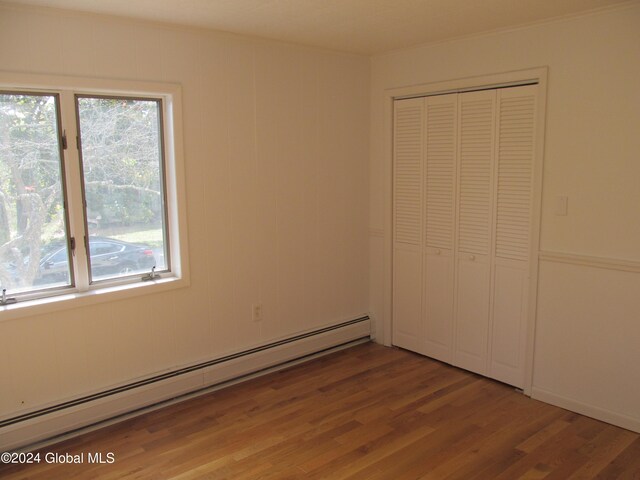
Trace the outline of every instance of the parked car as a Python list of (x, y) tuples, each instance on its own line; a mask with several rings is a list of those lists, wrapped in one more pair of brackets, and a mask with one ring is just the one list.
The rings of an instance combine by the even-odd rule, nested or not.
[[(135, 244), (107, 237), (89, 237), (89, 243), (91, 270), (93, 279), (101, 277), (113, 277), (124, 276), (136, 273), (149, 271), (157, 263), (153, 251), (149, 246), (141, 244)], [(69, 273), (67, 248), (66, 244), (57, 242), (43, 246), (37, 283), (49, 283), (67, 280)]]

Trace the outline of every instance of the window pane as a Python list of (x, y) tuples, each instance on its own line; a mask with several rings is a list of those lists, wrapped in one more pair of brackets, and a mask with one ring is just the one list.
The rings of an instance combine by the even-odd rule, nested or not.
[(62, 178), (62, 166), (59, 141), (57, 96), (47, 95), (0, 93), (0, 283), (11, 295), (56, 286), (69, 286), (71, 282)]
[(93, 281), (149, 272), (154, 265), (157, 272), (169, 269), (165, 228), (161, 106), (160, 100), (94, 97), (78, 96), (77, 100), (86, 205), (86, 219), (89, 236), (91, 276)]

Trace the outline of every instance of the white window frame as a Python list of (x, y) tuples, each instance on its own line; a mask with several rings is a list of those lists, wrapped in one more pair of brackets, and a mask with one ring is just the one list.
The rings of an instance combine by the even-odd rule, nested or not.
[[(0, 89), (24, 93), (59, 93), (60, 105), (61, 130), (66, 132), (68, 147), (64, 152), (65, 184), (67, 194), (69, 227), (70, 236), (76, 238), (76, 250), (84, 253), (73, 256), (73, 267), (75, 274), (75, 286), (52, 291), (21, 295), (18, 302), (0, 307), (0, 321), (127, 298), (138, 295), (155, 293), (189, 286), (189, 270), (186, 201), (183, 146), (181, 86), (179, 84), (26, 74), (0, 71)], [(86, 253), (84, 249), (85, 226), (79, 151), (76, 147), (77, 128), (75, 98), (76, 94), (85, 95), (98, 95), (162, 99), (164, 157), (167, 221), (165, 228), (169, 239), (170, 271), (160, 274), (158, 278), (151, 281), (143, 281), (138, 277), (102, 281), (90, 284)]]

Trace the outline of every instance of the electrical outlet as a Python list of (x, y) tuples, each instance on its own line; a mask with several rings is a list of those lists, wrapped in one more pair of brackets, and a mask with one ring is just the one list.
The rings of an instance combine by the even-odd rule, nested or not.
[(262, 308), (262, 304), (254, 304), (253, 306), (252, 313), (252, 317), (254, 322), (258, 322), (262, 320), (262, 314), (263, 316)]

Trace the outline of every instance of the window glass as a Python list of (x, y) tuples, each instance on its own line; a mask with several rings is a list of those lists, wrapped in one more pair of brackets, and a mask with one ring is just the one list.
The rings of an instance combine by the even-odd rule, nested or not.
[(58, 96), (50, 94), (17, 94), (0, 92), (0, 285), (7, 290), (7, 295), (29, 292), (55, 286), (70, 286), (72, 281), (69, 259), (61, 156), (58, 107)]
[[(116, 278), (150, 271), (155, 266), (157, 271), (169, 270), (168, 246), (167, 242), (164, 179), (164, 162), (162, 144), (162, 105), (160, 100), (85, 96), (77, 95), (76, 99), (80, 138), (84, 193), (86, 201), (85, 217), (87, 225), (90, 256), (89, 261), (92, 281)], [(105, 254), (108, 249), (113, 249), (113, 254)]]
[(96, 241), (95, 238), (90, 245), (90, 253), (92, 257), (97, 255), (101, 255), (113, 253), (123, 250), (119, 244)]

